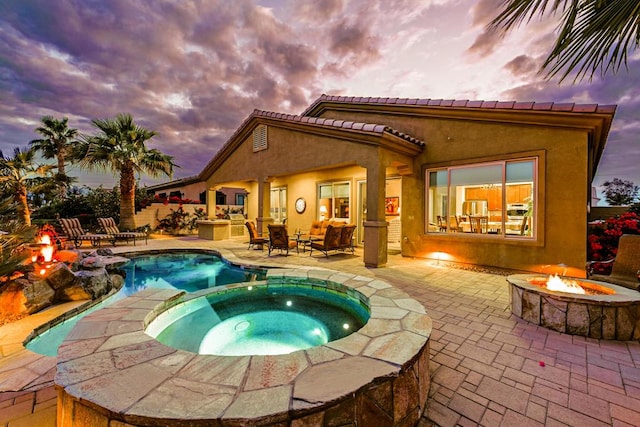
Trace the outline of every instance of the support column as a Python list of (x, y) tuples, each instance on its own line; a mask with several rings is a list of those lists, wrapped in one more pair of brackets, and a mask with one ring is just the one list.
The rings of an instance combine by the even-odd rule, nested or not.
[(206, 196), (206, 205), (207, 219), (212, 219), (210, 220), (216, 219), (216, 192), (218, 187), (214, 187), (207, 189)]
[(274, 223), (273, 218), (269, 215), (270, 209), (270, 184), (273, 179), (269, 177), (265, 177), (258, 182), (258, 215), (256, 219), (256, 227), (258, 232), (263, 236), (268, 236), (267, 224)]
[(387, 262), (387, 246), (388, 224), (385, 217), (385, 197), (386, 169), (380, 161), (377, 165), (369, 165), (367, 168), (367, 181), (366, 185), (367, 197), (367, 212), (366, 219), (364, 223), (364, 262), (366, 267), (384, 267)]

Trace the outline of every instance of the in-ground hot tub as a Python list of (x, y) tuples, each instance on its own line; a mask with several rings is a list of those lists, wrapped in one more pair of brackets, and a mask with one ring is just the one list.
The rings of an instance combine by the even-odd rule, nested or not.
[(326, 288), (315, 287), (310, 283), (301, 283), (290, 285), (270, 285), (266, 282), (252, 282), (245, 286), (235, 286), (201, 296), (195, 295), (173, 306), (153, 319), (146, 328), (146, 333), (168, 346), (197, 353), (229, 356), (285, 354), (325, 344), (345, 337), (358, 330), (366, 323), (370, 316), (368, 299), (358, 292), (349, 293), (345, 287), (334, 287), (333, 292), (328, 292)]
[(579, 294), (547, 289), (549, 277), (538, 274), (519, 274), (506, 277), (510, 287), (511, 312), (515, 315), (528, 322), (563, 333), (600, 339), (621, 340), (640, 340), (640, 293), (636, 291), (608, 283), (582, 279), (564, 279), (569, 288), (578, 286), (586, 293)]
[(189, 295), (169, 290), (146, 290), (92, 314), (81, 320), (60, 348), (56, 384), (59, 390), (58, 407), (58, 425), (62, 427), (88, 425), (118, 421), (134, 425), (152, 426), (212, 425), (225, 426), (250, 425), (339, 425), (352, 423), (359, 425), (415, 425), (425, 410), (430, 379), (428, 362), (431, 321), (420, 304), (405, 293), (380, 280), (325, 270), (324, 269), (270, 270), (265, 286), (276, 288), (293, 285), (355, 300), (370, 311), (370, 318), (363, 327), (347, 336), (324, 344), (286, 354), (229, 356), (207, 355), (173, 348), (161, 343), (145, 333), (144, 328), (163, 313), (186, 302), (218, 292), (232, 292), (256, 284), (240, 284)]

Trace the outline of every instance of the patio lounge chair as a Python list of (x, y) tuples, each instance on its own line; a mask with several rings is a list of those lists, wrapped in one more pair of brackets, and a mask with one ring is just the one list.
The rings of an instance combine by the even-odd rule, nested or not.
[(298, 250), (298, 242), (295, 240), (290, 240), (287, 229), (285, 224), (268, 224), (269, 235), (268, 250), (270, 255), (272, 250), (278, 249), (286, 251), (287, 256), (289, 251), (289, 250), (295, 248)]
[(144, 232), (121, 232), (118, 227), (115, 221), (112, 217), (108, 218), (98, 218), (97, 220), (100, 226), (105, 233), (113, 237), (117, 241), (123, 240), (127, 242), (127, 243), (131, 240), (135, 246), (136, 239), (145, 238), (145, 245), (148, 241), (148, 234)]
[(327, 227), (326, 232), (322, 241), (311, 241), (310, 246), (311, 248), (310, 253), (310, 257), (314, 249), (318, 250), (324, 253), (327, 258), (328, 256), (328, 252), (333, 250), (337, 250), (341, 249), (341, 238), (344, 226), (345, 225), (337, 225), (329, 224)]
[(248, 249), (251, 249), (252, 245), (253, 247), (259, 246), (261, 250), (264, 244), (266, 244), (269, 242), (268, 238), (263, 237), (259, 236), (255, 225), (252, 221), (245, 221), (245, 225), (248, 231), (250, 239)]
[[(612, 259), (604, 261), (591, 261), (587, 263), (587, 276), (589, 279), (607, 282), (635, 290), (640, 291), (640, 255), (640, 235), (635, 235), (625, 234), (620, 237), (616, 257)], [(593, 274), (594, 264), (608, 264), (613, 263), (612, 270), (610, 275), (605, 275)]]
[(97, 247), (101, 246), (101, 241), (107, 241), (115, 245), (115, 239), (113, 236), (106, 234), (97, 234), (87, 233), (83, 228), (78, 218), (60, 218), (58, 221), (67, 239), (73, 242), (76, 247), (80, 247), (84, 241), (90, 242), (92, 246)]

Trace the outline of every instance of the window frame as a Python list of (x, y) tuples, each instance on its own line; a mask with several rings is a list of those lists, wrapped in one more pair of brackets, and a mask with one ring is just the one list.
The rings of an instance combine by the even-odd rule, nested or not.
[[(351, 214), (352, 210), (351, 207), (353, 203), (352, 192), (352, 182), (349, 180), (339, 180), (337, 181), (325, 181), (317, 183), (316, 204), (317, 207), (316, 218), (326, 220), (331, 219), (350, 222), (352, 217)], [(341, 195), (336, 195), (336, 186), (341, 186), (346, 184), (347, 188), (347, 197), (341, 197)], [(323, 194), (321, 188), (331, 186), (331, 196), (322, 198)], [(328, 211), (325, 215), (320, 210), (321, 206), (326, 206), (327, 202), (322, 201), (326, 199), (330, 199), (328, 203)], [(344, 203), (337, 205), (336, 200), (348, 199), (348, 203), (344, 207)], [(340, 214), (346, 208), (347, 217), (335, 216), (336, 212)]]
[[(539, 172), (544, 170), (545, 165), (544, 150), (535, 152), (519, 153), (498, 158), (488, 158), (469, 160), (462, 162), (449, 162), (445, 164), (435, 164), (424, 168), (424, 192), (425, 196), (424, 203), (424, 234), (430, 237), (443, 236), (461, 238), (459, 237), (486, 238), (499, 240), (522, 241), (540, 243), (541, 238), (544, 234), (543, 223), (540, 219), (544, 208), (544, 200), (539, 196), (544, 193), (543, 175)], [(500, 187), (501, 191), (500, 232), (496, 234), (482, 233), (471, 233), (451, 232), (449, 226), (445, 231), (441, 231), (436, 221), (436, 211), (430, 204), (437, 205), (443, 201), (433, 202), (431, 193), (435, 187), (431, 187), (431, 173), (438, 172), (446, 172), (446, 193), (439, 192), (447, 202), (447, 207), (445, 219), (445, 223), (450, 225), (450, 207), (452, 188), (452, 171), (476, 168), (493, 165), (501, 165), (501, 180)], [(508, 233), (505, 224), (508, 219), (508, 208), (506, 187), (509, 183), (507, 179), (507, 164), (512, 163), (527, 162), (533, 161), (532, 181), (532, 212), (527, 216), (531, 217), (528, 227), (532, 232), (526, 235)]]

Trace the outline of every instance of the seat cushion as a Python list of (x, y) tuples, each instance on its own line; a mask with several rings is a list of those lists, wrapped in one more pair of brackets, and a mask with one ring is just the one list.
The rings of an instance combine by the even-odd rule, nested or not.
[(110, 234), (116, 234), (120, 233), (120, 231), (118, 227), (113, 218), (109, 217), (110, 218), (98, 218), (98, 222), (103, 230), (107, 233)]

